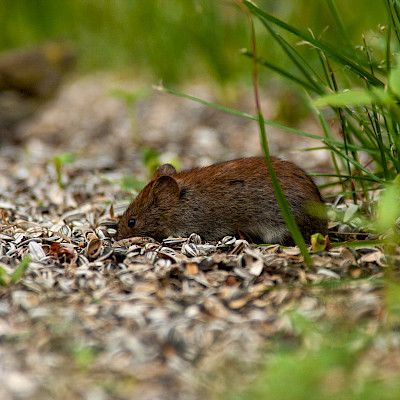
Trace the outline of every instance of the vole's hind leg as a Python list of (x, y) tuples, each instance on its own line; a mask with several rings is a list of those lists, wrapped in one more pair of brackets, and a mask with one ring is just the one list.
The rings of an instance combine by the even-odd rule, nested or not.
[(236, 234), (235, 237), (239, 238), (239, 239), (248, 241), (250, 243), (256, 243), (258, 242), (253, 240), (255, 239), (253, 238), (247, 233), (240, 229), (238, 229)]
[(264, 240), (263, 237), (262, 233), (248, 232), (238, 229), (237, 231), (237, 235), (234, 235), (240, 239), (248, 241), (249, 243), (260, 244), (269, 243)]
[(289, 246), (294, 244), (293, 240), (285, 224), (276, 224), (276, 225), (264, 227), (261, 228), (259, 233), (260, 239), (257, 243), (270, 244), (279, 244)]

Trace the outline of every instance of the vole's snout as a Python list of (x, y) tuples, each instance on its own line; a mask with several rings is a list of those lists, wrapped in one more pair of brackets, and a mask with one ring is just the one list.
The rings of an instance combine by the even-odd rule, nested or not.
[(126, 238), (132, 236), (132, 229), (136, 223), (135, 219), (131, 217), (128, 216), (130, 215), (126, 212), (118, 218), (118, 222), (116, 224), (116, 232), (115, 239), (117, 240), (121, 240)]
[(116, 233), (114, 237), (117, 241), (122, 239), (124, 238), (122, 222), (122, 217), (120, 217), (116, 227)]

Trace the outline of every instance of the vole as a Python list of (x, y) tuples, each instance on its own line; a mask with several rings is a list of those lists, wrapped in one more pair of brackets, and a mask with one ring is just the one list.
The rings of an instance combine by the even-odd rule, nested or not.
[[(240, 236), (256, 243), (294, 244), (291, 236), (285, 224), (276, 200), (267, 168), (263, 157), (249, 157), (215, 164), (205, 167), (179, 172), (170, 164), (164, 164), (157, 169), (152, 179), (136, 197), (119, 220), (117, 231), (117, 240), (135, 236), (149, 236), (159, 241), (169, 236), (178, 237), (187, 237), (194, 232), (198, 234), (206, 241), (216, 241), (227, 235)], [(306, 240), (310, 241), (310, 235), (317, 232), (325, 234), (327, 230), (327, 220), (309, 214), (307, 210), (317, 204), (322, 205), (321, 195), (311, 178), (299, 167), (293, 163), (272, 157), (272, 163), (282, 188), (291, 207), (299, 227)]]

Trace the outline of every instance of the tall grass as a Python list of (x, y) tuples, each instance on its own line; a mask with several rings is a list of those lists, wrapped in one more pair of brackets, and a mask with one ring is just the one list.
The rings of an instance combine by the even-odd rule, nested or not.
[(261, 367), (257, 377), (247, 389), (228, 394), (225, 400), (262, 400), (266, 399), (281, 400), (318, 400), (322, 399), (331, 400), (398, 400), (400, 391), (399, 371), (385, 367), (385, 359), (380, 366), (374, 365), (377, 360), (371, 361), (373, 355), (383, 343), (390, 348), (391, 334), (382, 330), (374, 330), (370, 328), (364, 322), (335, 321), (314, 323), (303, 316), (293, 314), (289, 317), (298, 334), (296, 346), (279, 341), (270, 346), (271, 353), (266, 363)]
[[(325, 148), (331, 152), (338, 179), (345, 193), (350, 193), (356, 203), (360, 197), (356, 193), (362, 193), (362, 200), (368, 200), (369, 190), (391, 180), (400, 172), (399, 149), (400, 143), (399, 138), (400, 116), (397, 104), (399, 92), (399, 81), (400, 69), (393, 53), (400, 46), (399, 24), (399, 4), (392, 0), (384, 0), (380, 2), (382, 9), (386, 10), (386, 18), (379, 30), (373, 34), (363, 35), (361, 45), (355, 46), (347, 37), (345, 25), (334, 0), (326, 1), (341, 31), (340, 45), (321, 39), (311, 30), (300, 29), (285, 22), (257, 6), (252, 2), (244, 0), (246, 7), (260, 22), (271, 39), (280, 46), (283, 55), (295, 68), (298, 72), (289, 74), (286, 70), (280, 69), (271, 62), (258, 57), (257, 62), (300, 87), (312, 98), (319, 98), (313, 104), (313, 111), (320, 122), (324, 135)], [(326, 114), (318, 109), (329, 106), (340, 127), (341, 146), (331, 142), (336, 136), (326, 118)], [(292, 43), (288, 40), (290, 36), (316, 54), (319, 60), (319, 67), (312, 66), (298, 50), (298, 45)], [(251, 50), (244, 53), (252, 58)], [(371, 27), (365, 26), (366, 33)]]

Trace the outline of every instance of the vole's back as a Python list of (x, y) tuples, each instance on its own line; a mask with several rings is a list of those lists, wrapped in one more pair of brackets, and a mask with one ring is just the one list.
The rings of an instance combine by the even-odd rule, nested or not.
[[(255, 242), (292, 244), (290, 235), (283, 220), (275, 198), (268, 170), (262, 158), (254, 157), (230, 161), (175, 174), (173, 176), (179, 184), (181, 192), (179, 204), (179, 208), (173, 217), (176, 233), (184, 237), (195, 231), (206, 240), (216, 240), (226, 235), (239, 234)], [(291, 206), (297, 222), (307, 241), (311, 233), (317, 232), (326, 233), (326, 221), (307, 214), (307, 206), (313, 203), (321, 203), (321, 199), (318, 189), (310, 178), (298, 167), (292, 163), (274, 158), (273, 165), (283, 190)]]

